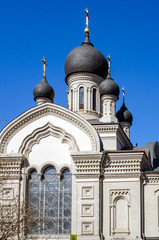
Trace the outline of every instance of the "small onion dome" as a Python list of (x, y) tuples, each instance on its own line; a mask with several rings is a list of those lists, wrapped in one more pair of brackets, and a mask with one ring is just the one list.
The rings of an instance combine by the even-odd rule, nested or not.
[(116, 118), (117, 117), (119, 122), (127, 122), (131, 124), (132, 126), (133, 117), (131, 113), (127, 108), (125, 105), (125, 103), (123, 103), (122, 107), (120, 109), (116, 114)]
[(74, 73), (78, 73), (83, 72), (92, 73), (104, 78), (107, 76), (108, 72), (108, 64), (106, 59), (102, 53), (95, 48), (94, 48), (93, 44), (90, 43), (89, 36), (90, 35), (86, 34), (86, 38), (84, 42), (81, 45), (81, 46), (74, 48), (68, 55), (65, 62), (65, 69), (66, 79), (70, 74)]
[(111, 77), (110, 73), (108, 73), (107, 78), (103, 81), (100, 83), (99, 88), (99, 92), (101, 96), (104, 95), (110, 94), (113, 95), (115, 95), (118, 99), (119, 95), (119, 87), (116, 83)]
[(50, 99), (52, 102), (54, 98), (54, 96), (55, 94), (53, 89), (48, 83), (45, 76), (44, 78), (43, 76), (43, 78), (40, 83), (36, 85), (33, 91), (34, 96), (34, 100), (36, 100), (36, 98), (40, 97), (44, 97)]

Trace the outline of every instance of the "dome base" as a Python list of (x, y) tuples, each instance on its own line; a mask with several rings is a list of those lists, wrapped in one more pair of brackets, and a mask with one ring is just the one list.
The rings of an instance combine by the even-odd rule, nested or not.
[(106, 123), (118, 123), (118, 119), (114, 116), (110, 115), (105, 115), (107, 116), (104, 116), (98, 120), (101, 122)]
[(37, 105), (41, 105), (41, 104), (49, 102), (47, 103), (52, 103), (54, 102), (50, 99), (45, 97), (37, 97), (36, 99), (35, 97), (35, 102), (36, 100)]

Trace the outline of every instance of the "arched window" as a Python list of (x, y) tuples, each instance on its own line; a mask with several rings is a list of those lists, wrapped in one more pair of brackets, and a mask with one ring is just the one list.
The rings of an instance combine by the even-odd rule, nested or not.
[(79, 90), (79, 110), (83, 110), (84, 108), (84, 87), (80, 87)]
[(36, 234), (71, 234), (71, 199), (72, 183), (70, 171), (67, 169), (63, 171), (61, 178), (58, 177), (55, 167), (50, 166), (45, 169), (43, 173), (43, 178), (40, 180), (36, 171), (32, 171), (29, 183), (29, 194), (28, 201), (29, 205), (34, 207), (36, 210), (36, 214), (37, 222), (40, 222), (39, 229), (35, 230), (34, 224), (30, 232)]
[(71, 88), (71, 110), (73, 110), (73, 90)]
[(62, 174), (60, 188), (60, 193), (61, 193), (60, 197), (60, 201), (61, 217), (61, 234), (70, 234), (71, 232), (71, 201), (72, 189), (71, 184), (72, 184), (70, 171), (67, 169), (65, 169)]
[(96, 111), (96, 90), (97, 89), (93, 88), (93, 111)]

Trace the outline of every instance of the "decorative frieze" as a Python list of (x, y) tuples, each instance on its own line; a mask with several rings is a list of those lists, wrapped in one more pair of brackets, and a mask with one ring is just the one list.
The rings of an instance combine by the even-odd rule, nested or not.
[(151, 175), (146, 175), (146, 182), (149, 184), (159, 184), (159, 174), (157, 175), (158, 174), (154, 175), (153, 174)]
[(106, 158), (106, 160), (104, 168), (104, 173), (105, 177), (107, 174), (123, 174), (132, 173), (130, 174), (140, 173), (143, 171), (152, 169), (150, 161), (146, 156), (144, 152), (138, 152), (132, 151), (130, 152), (119, 151), (115, 152), (108, 152)]
[(79, 175), (88, 174), (94, 174), (98, 175), (95, 177), (99, 177), (100, 174), (101, 162), (102, 153), (93, 153), (95, 154), (87, 153), (82, 153), (78, 154), (79, 153), (75, 154), (71, 154), (72, 157), (75, 164), (76, 172), (77, 173), (76, 176), (79, 174)]
[(9, 154), (11, 155), (5, 154), (0, 154), (0, 177), (1, 181), (3, 180), (16, 179), (20, 179), (21, 175), (21, 166), (23, 162), (23, 156), (20, 154)]

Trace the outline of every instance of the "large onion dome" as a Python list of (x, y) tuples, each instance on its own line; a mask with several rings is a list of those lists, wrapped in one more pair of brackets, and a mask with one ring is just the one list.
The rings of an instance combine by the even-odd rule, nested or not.
[(46, 79), (46, 77), (43, 77), (43, 78), (40, 83), (36, 85), (33, 91), (34, 96), (34, 100), (37, 100), (35, 99), (41, 97), (51, 99), (49, 100), (53, 101), (54, 97), (55, 94), (53, 89), (49, 84)]
[(111, 77), (110, 73), (109, 72), (105, 80), (100, 83), (99, 88), (99, 92), (101, 96), (104, 95), (110, 94), (111, 95), (115, 95), (118, 99), (119, 95), (119, 87), (116, 83)]
[(78, 73), (82, 72), (91, 73), (95, 74), (103, 78), (104, 78), (107, 76), (108, 70), (108, 64), (106, 59), (102, 53), (93, 46), (94, 45), (90, 43), (89, 36), (90, 35), (86, 34), (86, 38), (84, 42), (81, 45), (81, 46), (74, 48), (68, 55), (65, 62), (65, 69), (66, 79), (70, 74), (74, 73)]
[(131, 113), (127, 108), (125, 105), (124, 101), (123, 104), (119, 111), (116, 113), (116, 117), (117, 117), (119, 122), (127, 122), (131, 124), (132, 126), (133, 117)]

